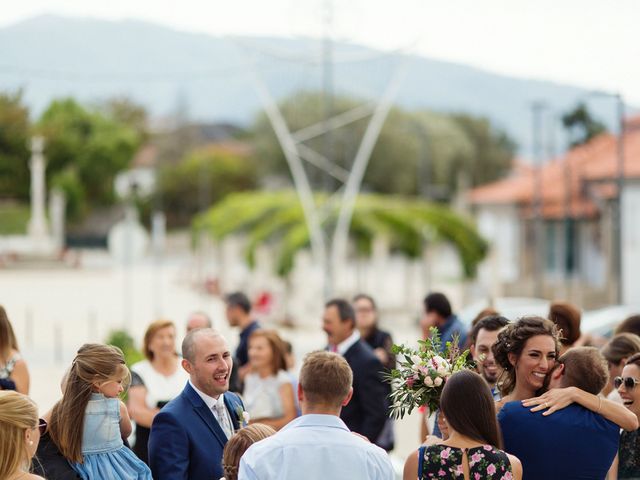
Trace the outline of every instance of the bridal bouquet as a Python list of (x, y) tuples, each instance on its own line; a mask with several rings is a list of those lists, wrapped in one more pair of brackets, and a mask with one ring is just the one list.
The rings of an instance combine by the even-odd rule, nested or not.
[(420, 340), (418, 350), (402, 345), (393, 345), (392, 350), (397, 356), (398, 368), (392, 370), (384, 377), (391, 385), (390, 404), (390, 416), (395, 419), (403, 418), (405, 414), (410, 414), (414, 409), (424, 405), (432, 412), (438, 408), (441, 394), (447, 379), (456, 372), (474, 367), (474, 363), (469, 358), (469, 350), (462, 352), (458, 346), (458, 338), (454, 336), (454, 341), (446, 343), (444, 351), (437, 328), (430, 328), (430, 337), (425, 340)]

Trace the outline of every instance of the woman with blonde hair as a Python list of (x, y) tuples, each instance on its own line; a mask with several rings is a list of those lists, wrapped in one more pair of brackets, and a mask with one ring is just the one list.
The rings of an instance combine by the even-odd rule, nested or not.
[(188, 375), (181, 365), (181, 360), (176, 351), (176, 329), (174, 323), (168, 320), (159, 320), (150, 324), (145, 333), (143, 343), (143, 352), (146, 359), (131, 366), (132, 380), (128, 398), (128, 405), (131, 416), (136, 424), (136, 440), (133, 450), (140, 459), (148, 464), (148, 443), (151, 425), (155, 416), (164, 405), (181, 393), (188, 379)]
[(275, 330), (260, 329), (253, 332), (249, 338), (249, 347), (248, 352), (250, 372), (245, 378), (245, 385), (243, 393), (244, 404), (253, 421), (266, 424), (278, 430), (297, 417), (293, 387), (287, 372), (286, 355), (286, 346)]
[(40, 428), (46, 428), (46, 424), (39, 422), (37, 406), (26, 396), (13, 391), (0, 391), (0, 478), (4, 480), (43, 480), (42, 477), (29, 473), (30, 464), (37, 448), (40, 436)]
[(26, 363), (21, 357), (14, 332), (4, 307), (0, 306), (0, 390), (15, 390), (26, 395), (29, 393), (29, 374)]
[(256, 423), (241, 429), (231, 437), (225, 446), (222, 459), (224, 476), (222, 480), (237, 480), (240, 461), (242, 456), (249, 447), (255, 443), (268, 437), (276, 433), (274, 429), (266, 424)]

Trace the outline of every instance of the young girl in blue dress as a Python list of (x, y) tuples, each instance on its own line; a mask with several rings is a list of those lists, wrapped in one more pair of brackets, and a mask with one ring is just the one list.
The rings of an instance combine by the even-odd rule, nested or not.
[(113, 346), (97, 344), (85, 344), (78, 351), (69, 371), (62, 399), (53, 408), (48, 429), (51, 439), (80, 476), (85, 480), (102, 479), (125, 480), (152, 479), (150, 470), (123, 442), (131, 432), (131, 423), (125, 405), (118, 397), (125, 389), (131, 377), (121, 350)]

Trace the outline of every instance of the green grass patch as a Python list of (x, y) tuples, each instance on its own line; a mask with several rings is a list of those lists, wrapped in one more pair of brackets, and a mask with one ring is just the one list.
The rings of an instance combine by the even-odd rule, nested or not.
[(28, 205), (12, 203), (0, 203), (0, 235), (5, 235), (26, 234), (28, 222), (30, 215), (30, 208)]

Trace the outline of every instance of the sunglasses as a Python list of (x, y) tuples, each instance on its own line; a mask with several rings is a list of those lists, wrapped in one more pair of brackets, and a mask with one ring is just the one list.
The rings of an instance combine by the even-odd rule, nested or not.
[(624, 383), (625, 389), (629, 390), (633, 390), (637, 384), (640, 384), (640, 381), (632, 377), (623, 377), (619, 376), (615, 377), (613, 382), (616, 389), (620, 388)]
[(44, 419), (39, 419), (38, 428), (40, 435), (44, 435), (47, 429), (48, 424), (47, 423)]

